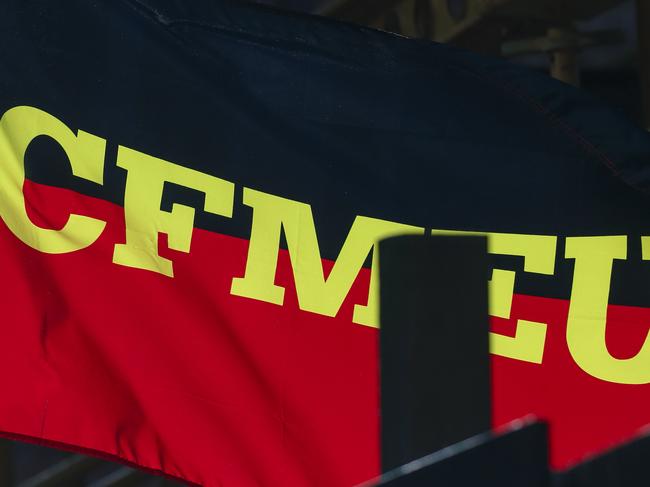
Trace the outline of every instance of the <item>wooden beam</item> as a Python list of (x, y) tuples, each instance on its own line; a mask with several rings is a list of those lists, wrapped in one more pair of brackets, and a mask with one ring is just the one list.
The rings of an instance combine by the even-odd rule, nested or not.
[(553, 78), (575, 86), (579, 85), (578, 49), (571, 46), (576, 44), (577, 34), (574, 29), (570, 27), (564, 28), (551, 28), (548, 32), (548, 38), (552, 41), (563, 43), (570, 47), (555, 50), (551, 52), (551, 62), (550, 73)]

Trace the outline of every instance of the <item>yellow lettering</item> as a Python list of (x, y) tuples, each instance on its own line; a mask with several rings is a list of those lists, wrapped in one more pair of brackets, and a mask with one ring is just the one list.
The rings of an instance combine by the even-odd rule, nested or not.
[[(431, 234), (472, 235), (488, 235), (488, 251), (494, 254), (524, 256), (524, 271), (539, 274), (550, 275), (554, 274), (557, 240), (556, 236), (548, 236), (517, 234), (472, 232), (441, 230), (433, 230)], [(543, 358), (547, 324), (524, 320), (518, 320), (515, 338), (490, 332), (490, 348), (492, 353), (513, 359), (535, 363), (541, 363)], [(493, 269), (492, 279), (488, 282), (489, 294), (489, 315), (506, 319), (510, 318), (516, 273), (512, 271)]]
[(125, 196), (126, 243), (114, 245), (113, 263), (135, 268), (148, 270), (173, 277), (173, 266), (171, 260), (161, 257), (158, 253), (158, 234), (163, 233), (168, 234), (168, 245), (170, 249), (189, 253), (194, 222), (194, 208), (179, 204), (173, 204), (171, 212), (167, 212), (160, 209), (165, 182), (170, 182), (203, 192), (205, 196), (204, 211), (227, 217), (232, 217), (234, 194), (234, 185), (227, 181), (124, 147), (119, 146), (117, 165), (128, 171)]
[(53, 139), (62, 147), (69, 159), (73, 175), (103, 185), (103, 171), (106, 140), (80, 130), (76, 135), (61, 121), (41, 110), (26, 106), (20, 106), (7, 110), (0, 121), (0, 216), (12, 233), (29, 246), (44, 253), (57, 254), (71, 252), (88, 247), (97, 240), (103, 231), (106, 223), (100, 220), (75, 214), (70, 214), (67, 222), (61, 230), (41, 228), (33, 224), (27, 214), (23, 192), (25, 177), (24, 160), (26, 151), (31, 142), (38, 136), (47, 136)]
[[(231, 294), (282, 305), (284, 297), (284, 288), (274, 285), (281, 231), (285, 233), (300, 309), (328, 316), (336, 316), (366, 258), (379, 240), (394, 235), (412, 233), (424, 233), (424, 229), (407, 225), (360, 216), (356, 217), (343, 246), (327, 279), (325, 279), (312, 213), (309, 205), (245, 188), (244, 193), (244, 203), (254, 209), (252, 228), (247, 263), (244, 278), (233, 278)], [(353, 316), (353, 322), (373, 327), (378, 327), (378, 303), (377, 252), (374, 252), (367, 305), (356, 305)]]
[[(627, 236), (603, 236), (601, 237), (573, 237), (566, 240), (566, 258), (575, 259), (574, 273), (567, 327), (567, 342), (570, 353), (578, 365), (587, 373), (595, 377), (606, 381), (627, 384), (643, 384), (650, 383), (650, 340), (646, 339), (640, 351), (635, 357), (627, 359), (618, 359), (610, 355), (606, 343), (606, 324), (611, 276), (614, 259), (626, 260), (627, 256)], [(642, 254), (644, 260), (650, 260), (650, 237), (642, 237)]]

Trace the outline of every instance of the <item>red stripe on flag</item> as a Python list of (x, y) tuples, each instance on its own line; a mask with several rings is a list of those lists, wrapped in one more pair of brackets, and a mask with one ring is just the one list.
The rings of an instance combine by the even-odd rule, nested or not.
[[(375, 476), (379, 469), (377, 330), (351, 323), (353, 303), (363, 303), (368, 281), (368, 270), (363, 270), (336, 319), (299, 311), (287, 252), (281, 251), (276, 283), (287, 288), (284, 307), (230, 295), (231, 280), (244, 274), (248, 241), (196, 229), (190, 254), (164, 252), (174, 259), (175, 278), (112, 264), (113, 244), (123, 241), (123, 215), (119, 206), (65, 190), (27, 183), (25, 188), (33, 220), (50, 227), (62, 226), (70, 210), (109, 221), (105, 234), (90, 248), (69, 254), (47, 255), (27, 247), (0, 224), (0, 266), (2, 273), (0, 344), (0, 431), (97, 452), (203, 485), (349, 486)], [(650, 386), (630, 386), (607, 383), (588, 376), (575, 365), (568, 352), (564, 338), (568, 301), (515, 295), (511, 321), (493, 320), (494, 331), (512, 335), (516, 318), (548, 323), (548, 337), (542, 366), (494, 356), (494, 419), (496, 425), (532, 413), (551, 421), (553, 466), (562, 467), (630, 436), (649, 421)], [(618, 354), (633, 354), (642, 341), (650, 319), (650, 309), (610, 306), (611, 351)]]

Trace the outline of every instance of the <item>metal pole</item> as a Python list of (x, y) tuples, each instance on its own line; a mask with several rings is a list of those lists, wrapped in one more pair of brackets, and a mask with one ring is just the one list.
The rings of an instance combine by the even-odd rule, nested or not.
[(133, 487), (137, 485), (141, 485), (147, 477), (146, 473), (127, 467), (123, 467), (112, 472), (89, 485), (89, 487)]
[(77, 485), (81, 483), (84, 476), (95, 467), (100, 464), (100, 460), (92, 457), (88, 457), (81, 455), (73, 455), (65, 459), (30, 478), (20, 483), (18, 487), (67, 487)]

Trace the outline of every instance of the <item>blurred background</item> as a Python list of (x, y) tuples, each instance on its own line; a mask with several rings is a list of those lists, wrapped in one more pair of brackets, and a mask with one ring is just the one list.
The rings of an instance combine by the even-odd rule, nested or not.
[(631, 119), (650, 129), (650, 0), (257, 0), (276, 7), (322, 15), (411, 37), (448, 43), (474, 51), (504, 57), (516, 63), (524, 64), (589, 91), (614, 107), (627, 113)]
[[(650, 128), (650, 0), (257, 0), (262, 3), (285, 9), (326, 16), (411, 37), (448, 43), (474, 51), (507, 58), (513, 62), (523, 64), (587, 91), (627, 116), (646, 129)], [(126, 486), (161, 487), (179, 484), (131, 469), (92, 458), (0, 439), (0, 486), (40, 487), (63, 486), (121, 487)]]

